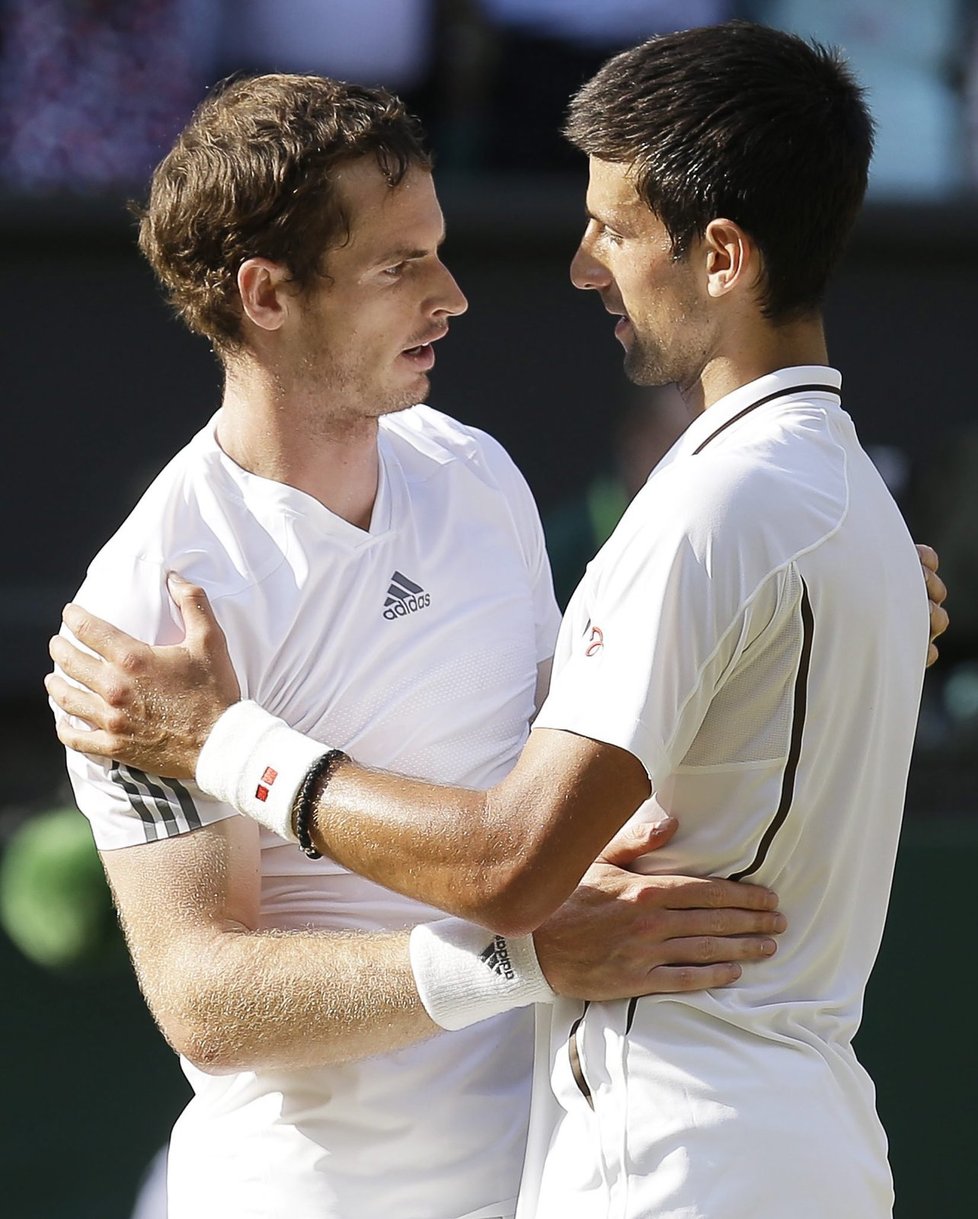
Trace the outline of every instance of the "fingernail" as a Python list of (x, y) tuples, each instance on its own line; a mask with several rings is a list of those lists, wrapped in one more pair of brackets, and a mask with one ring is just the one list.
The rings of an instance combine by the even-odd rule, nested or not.
[(761, 946), (763, 952), (767, 955), (772, 955), (776, 952), (777, 948), (776, 942), (772, 940), (764, 940)]
[(168, 587), (179, 587), (179, 586), (187, 583), (177, 572), (172, 571), (167, 573), (167, 583)]

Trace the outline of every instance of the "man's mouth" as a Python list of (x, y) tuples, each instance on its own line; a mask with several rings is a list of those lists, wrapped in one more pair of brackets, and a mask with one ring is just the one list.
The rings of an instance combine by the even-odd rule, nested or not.
[(427, 369), (433, 366), (435, 359), (435, 355), (432, 344), (446, 336), (447, 332), (447, 327), (427, 337), (425, 341), (402, 350), (401, 355), (423, 369)]
[(426, 371), (433, 367), (435, 360), (435, 353), (431, 341), (404, 349), (400, 354), (420, 371)]

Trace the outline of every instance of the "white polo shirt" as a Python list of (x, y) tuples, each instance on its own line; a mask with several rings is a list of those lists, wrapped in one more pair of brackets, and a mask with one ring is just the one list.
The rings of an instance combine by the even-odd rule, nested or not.
[(551, 1014), (549, 1070), (537, 1073), (530, 1152), (519, 1214), (528, 1219), (883, 1219), (891, 1210), (891, 1183), (872, 1085), (851, 1051), (865, 985), (880, 943), (899, 831), (926, 653), (927, 605), (918, 559), (903, 521), (840, 405), (840, 376), (830, 368), (789, 368), (744, 386), (704, 411), (663, 459), (583, 578), (561, 626), (551, 693), (535, 723), (618, 745), (642, 760), (652, 781), (653, 805), (679, 818), (677, 838), (647, 861), (649, 871), (731, 875), (774, 887), (789, 921), (774, 959), (746, 966), (738, 984), (715, 992), (586, 1005), (559, 1000)]
[[(372, 765), (446, 784), (488, 787), (509, 771), (524, 742), (533, 706), (537, 665), (552, 655), (558, 620), (537, 512), (523, 479), (498, 443), (421, 405), (380, 420), (381, 481), (369, 531), (357, 529), (299, 490), (246, 473), (222, 454), (211, 423), (168, 465), (94, 563), (76, 600), (146, 641), (174, 642), (182, 633), (164, 583), (171, 568), (206, 589), (223, 628), (244, 695), (303, 731)], [(525, 1140), (532, 1020), (520, 1010), (388, 1055), (319, 1070), (246, 1072), (215, 1077), (184, 1064), (196, 1094), (174, 1130), (168, 1163), (171, 1219), (269, 1219), (451, 1219), (470, 1214), (512, 1213)], [(441, 915), (262, 833), (260, 927), (379, 931), (406, 927)], [(151, 842), (237, 814), (188, 786), (69, 753), (75, 795), (103, 851)]]

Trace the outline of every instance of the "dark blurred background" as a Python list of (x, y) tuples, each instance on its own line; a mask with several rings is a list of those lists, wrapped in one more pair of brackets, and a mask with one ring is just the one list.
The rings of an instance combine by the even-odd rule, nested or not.
[[(126, 200), (141, 197), (151, 170), (208, 86), (235, 70), (300, 70), (389, 85), (406, 96), (429, 126), (449, 235), (445, 256), (471, 301), (439, 355), (431, 403), (500, 437), (525, 472), (544, 514), (559, 590), (565, 595), (681, 422), (672, 393), (631, 389), (600, 303), (573, 290), (566, 271), (582, 227), (585, 164), (557, 135), (567, 97), (609, 54), (652, 33), (744, 15), (843, 46), (867, 89), (880, 131), (869, 201), (827, 305), (830, 353), (845, 375), (845, 403), (918, 538), (939, 549), (953, 623), (926, 685), (893, 908), (859, 1043), (892, 1140), (898, 1219), (971, 1212), (976, 1204), (965, 1152), (976, 1124), (970, 1093), (978, 1058), (965, 1020), (973, 913), (967, 901), (978, 858), (978, 440), (974, 394), (978, 257), (978, 6), (967, 0), (117, 0), (0, 0), (0, 307), (8, 452), (0, 484), (7, 558), (0, 599), (4, 662), (0, 669), (0, 951), (3, 1106), (0, 1170), (8, 1219), (129, 1219), (140, 1180), (188, 1092), (177, 1064), (147, 1017), (122, 953), (84, 820), (73, 812), (45, 700), (46, 642), (93, 556), (159, 469), (219, 405), (217, 361), (171, 318), (138, 254)], [(149, 1189), (139, 1219), (156, 1215)]]

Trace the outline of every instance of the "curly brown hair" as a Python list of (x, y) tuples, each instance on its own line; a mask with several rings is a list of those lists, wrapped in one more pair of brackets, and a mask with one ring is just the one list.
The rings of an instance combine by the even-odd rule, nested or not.
[(397, 186), (410, 167), (432, 168), (421, 127), (399, 99), (382, 88), (367, 88), (317, 76), (270, 74), (225, 82), (204, 100), (152, 177), (148, 205), (136, 209), (140, 219), (139, 245), (165, 289), (176, 312), (191, 330), (208, 337), (221, 357), (242, 347), (241, 313), (237, 287), (237, 269), (249, 257), (262, 257), (285, 265), (299, 290), (306, 290), (322, 272), (325, 252), (348, 234), (350, 224), (335, 190), (332, 172), (339, 165), (372, 154), (390, 186)]

